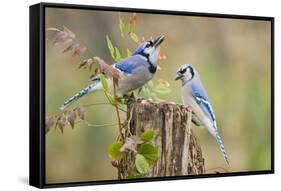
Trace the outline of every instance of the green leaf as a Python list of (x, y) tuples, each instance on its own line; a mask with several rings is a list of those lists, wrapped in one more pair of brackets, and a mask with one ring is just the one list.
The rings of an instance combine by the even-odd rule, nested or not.
[(132, 54), (132, 53), (127, 47), (127, 56), (131, 56)]
[(149, 164), (151, 164), (155, 162), (158, 158), (158, 151), (152, 144), (148, 143), (140, 145), (139, 150), (138, 148), (138, 153), (145, 157), (145, 158)]
[(115, 96), (107, 92), (106, 91), (107, 97), (109, 98), (110, 104), (111, 102), (114, 106), (114, 104), (118, 104), (118, 101), (117, 101)]
[(154, 135), (155, 134), (153, 130), (146, 130), (145, 132), (141, 134), (141, 137), (140, 137), (142, 141), (147, 142), (151, 141), (153, 139)]
[(134, 172), (130, 174), (126, 177), (129, 179), (143, 178), (144, 176), (141, 174), (137, 172)]
[(114, 54), (114, 47), (108, 35), (106, 37), (107, 42), (107, 46), (111, 55), (112, 58), (115, 59)]
[(142, 86), (142, 94), (145, 98), (152, 99), (154, 101), (161, 101), (161, 99), (157, 97), (159, 96), (156, 95), (157, 92), (153, 91), (154, 87), (154, 85), (152, 81), (149, 81), (146, 85)]
[(122, 57), (118, 48), (116, 46), (115, 48), (115, 61), (117, 62), (121, 60), (122, 58)]
[(146, 174), (148, 172), (149, 168), (149, 164), (144, 156), (140, 154), (137, 154), (136, 156), (135, 163), (137, 171), (142, 174)]
[(162, 85), (158, 84), (157, 86), (153, 88), (153, 91), (159, 94), (167, 94), (171, 93), (171, 89)]
[(120, 152), (120, 148), (122, 147), (123, 143), (121, 142), (118, 142), (111, 144), (108, 149), (108, 155), (110, 159), (114, 159), (119, 160), (123, 159), (125, 157), (125, 153), (124, 152)]
[(126, 27), (125, 23), (123, 19), (119, 19), (119, 27), (121, 34), (122, 37), (124, 37), (125, 27)]
[(131, 33), (133, 28), (133, 25), (130, 21), (128, 24), (128, 34), (130, 34)]
[(106, 91), (108, 90), (108, 86), (106, 78), (105, 78), (104, 74), (100, 73), (99, 76), (100, 79), (102, 84), (103, 90)]
[(132, 31), (130, 34), (131, 39), (135, 42), (137, 43), (139, 40), (138, 36), (134, 33)]
[(148, 85), (146, 85), (142, 87), (142, 91), (145, 97), (150, 98), (151, 97), (151, 93), (152, 93), (148, 87), (146, 86)]
[(118, 101), (119, 103), (123, 105), (127, 105), (128, 100), (124, 98), (120, 98)]
[(150, 98), (155, 101), (161, 101), (161, 100), (155, 93), (151, 92), (150, 93)]

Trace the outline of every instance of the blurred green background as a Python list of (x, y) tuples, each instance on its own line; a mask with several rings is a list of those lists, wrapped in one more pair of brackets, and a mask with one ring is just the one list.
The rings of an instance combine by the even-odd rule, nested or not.
[[(164, 79), (170, 82), (172, 93), (160, 97), (166, 100), (181, 103), (181, 83), (173, 81), (176, 69), (184, 63), (190, 63), (197, 69), (210, 98), (217, 117), (218, 126), (230, 160), (230, 168), (225, 163), (215, 140), (205, 129), (194, 127), (195, 134), (199, 137), (206, 163), (207, 172), (213, 172), (215, 168), (222, 167), (231, 172), (262, 170), (270, 170), (271, 152), (271, 132), (270, 75), (271, 49), (270, 22), (264, 21), (183, 16), (148, 14), (137, 14), (137, 25), (135, 31), (141, 38), (143, 36), (147, 39), (163, 34), (167, 37), (161, 47), (168, 59), (158, 62), (162, 68), (156, 75), (153, 80)], [(128, 20), (132, 13), (125, 13), (70, 9), (46, 8), (46, 27), (53, 27), (60, 28), (65, 25), (76, 34), (79, 41), (84, 42), (88, 48), (94, 51), (95, 55), (85, 52), (81, 58), (71, 56), (71, 53), (61, 54), (66, 45), (54, 46), (52, 42), (46, 40), (46, 115), (50, 116), (58, 113), (60, 105), (67, 99), (89, 84), (89, 72), (85, 70), (78, 70), (77, 66), (81, 59), (89, 58), (96, 55), (102, 58), (108, 63), (114, 63), (107, 48), (105, 36), (109, 35), (113, 43), (120, 48), (122, 54), (126, 56), (126, 48), (133, 50), (137, 45), (128, 38), (121, 38), (119, 28), (119, 16)], [(107, 153), (108, 146), (115, 141), (118, 133), (117, 127), (90, 127), (80, 122), (73, 131), (68, 125), (63, 134), (53, 128), (46, 136), (46, 183), (53, 183), (117, 179), (117, 170), (111, 166)], [(93, 124), (116, 123), (116, 116), (114, 110), (110, 105), (101, 105), (87, 108), (86, 119)], [(106, 101), (103, 93), (99, 92), (83, 98), (72, 106)]]

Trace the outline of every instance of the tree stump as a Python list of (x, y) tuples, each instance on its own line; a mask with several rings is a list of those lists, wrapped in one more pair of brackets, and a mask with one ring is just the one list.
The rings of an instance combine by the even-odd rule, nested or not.
[[(191, 121), (192, 113), (188, 108), (172, 103), (165, 102), (155, 103), (145, 100), (129, 100), (127, 106), (128, 110), (127, 111), (128, 130), (130, 131), (130, 134), (139, 137), (141, 133), (148, 129), (154, 130), (155, 136), (152, 143), (157, 147), (159, 156), (157, 161), (152, 167), (150, 171), (145, 177), (180, 176), (195, 174), (202, 174), (205, 172), (204, 161), (198, 138), (194, 134), (191, 129)], [(134, 153), (129, 153), (120, 163), (118, 169), (118, 175), (121, 180), (127, 178), (128, 174), (133, 171), (134, 165)]]

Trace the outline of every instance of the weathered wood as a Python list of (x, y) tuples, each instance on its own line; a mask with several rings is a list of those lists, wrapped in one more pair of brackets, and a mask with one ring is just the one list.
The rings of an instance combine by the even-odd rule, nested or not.
[[(138, 136), (147, 129), (153, 129), (155, 133), (155, 138), (153, 139), (153, 143), (157, 148), (159, 152), (159, 157), (156, 163), (152, 167), (147, 177), (177, 176), (195, 174), (201, 174), (205, 172), (204, 161), (199, 141), (191, 130), (191, 111), (184, 107), (176, 104), (164, 102), (156, 103), (144, 100), (140, 100), (134, 101), (132, 100), (128, 102), (128, 107), (127, 118), (129, 126), (130, 134)], [(133, 171), (134, 165), (134, 155), (131, 153), (126, 156), (121, 162), (118, 169), (119, 178), (123, 179), (127, 177), (129, 173)]]

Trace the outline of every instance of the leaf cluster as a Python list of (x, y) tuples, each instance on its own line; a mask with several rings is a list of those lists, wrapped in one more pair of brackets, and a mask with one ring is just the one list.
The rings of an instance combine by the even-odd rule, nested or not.
[(153, 81), (148, 82), (148, 83), (139, 90), (139, 94), (142, 93), (142, 95), (144, 98), (151, 99), (154, 101), (161, 101), (161, 98), (160, 100), (159, 95), (163, 95), (171, 93), (170, 85), (168, 81), (161, 79), (159, 79), (157, 84), (154, 84)]
[(137, 23), (138, 17), (137, 19), (137, 15), (138, 14), (134, 13), (133, 14), (129, 19), (129, 21), (127, 21), (123, 18), (119, 18), (119, 27), (121, 35), (124, 39), (126, 33), (131, 39), (132, 40), (136, 43), (140, 42), (139, 41), (139, 38), (137, 34), (134, 31)]
[(121, 161), (129, 152), (134, 153), (135, 158), (134, 165), (135, 166), (134, 171), (129, 174), (128, 178), (138, 178), (142, 177), (149, 172), (150, 167), (157, 161), (158, 157), (158, 151), (156, 147), (151, 142), (154, 137), (155, 134), (153, 130), (147, 130), (141, 134), (140, 137), (136, 138), (128, 137), (126, 138), (124, 143), (120, 141), (114, 143), (109, 146), (108, 150), (108, 154), (109, 158), (113, 161)]
[(68, 124), (74, 129), (75, 124), (77, 120), (85, 120), (85, 115), (86, 111), (84, 107), (80, 106), (77, 107), (71, 110), (67, 110), (57, 115), (47, 118), (45, 124), (46, 134), (53, 128), (55, 128), (55, 130), (58, 126), (62, 133), (66, 125)]
[(63, 50), (63, 54), (64, 53), (71, 51), (73, 52), (72, 55), (75, 56), (79, 56), (88, 49), (79, 43), (75, 41), (76, 37), (76, 34), (70, 30), (65, 26), (63, 26), (63, 30), (60, 30), (56, 28), (47, 28), (49, 39), (52, 39), (54, 44), (57, 45), (61, 44), (65, 45), (69, 45)]

